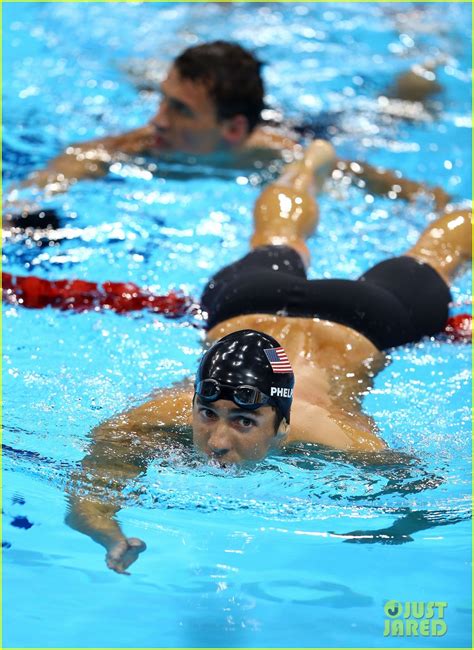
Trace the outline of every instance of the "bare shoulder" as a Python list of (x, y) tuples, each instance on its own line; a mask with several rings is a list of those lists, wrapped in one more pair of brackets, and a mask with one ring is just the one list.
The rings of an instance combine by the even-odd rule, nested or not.
[(257, 126), (252, 132), (247, 139), (244, 146), (245, 149), (263, 149), (278, 150), (301, 148), (296, 139), (291, 134), (274, 127), (264, 126)]
[(192, 399), (193, 393), (191, 389), (186, 387), (177, 387), (160, 391), (149, 400), (143, 404), (129, 411), (126, 415), (130, 423), (146, 425), (161, 426), (185, 425), (190, 424), (192, 411)]
[(153, 146), (154, 129), (149, 125), (147, 125), (128, 132), (107, 138), (102, 141), (104, 148), (108, 149), (111, 153), (123, 153), (129, 155), (146, 154)]
[(160, 390), (152, 397), (142, 404), (111, 418), (95, 429), (94, 436), (106, 436), (113, 432), (119, 431), (141, 435), (153, 432), (162, 432), (182, 429), (191, 426), (192, 410), (192, 400), (193, 392), (191, 386), (187, 384), (181, 384), (174, 387)]

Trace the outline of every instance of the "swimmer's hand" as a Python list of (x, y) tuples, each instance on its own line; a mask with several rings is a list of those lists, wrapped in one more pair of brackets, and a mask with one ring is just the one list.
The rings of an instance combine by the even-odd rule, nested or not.
[(138, 559), (139, 554), (146, 550), (146, 545), (141, 539), (131, 537), (133, 538), (124, 538), (118, 542), (114, 542), (108, 549), (106, 560), (107, 567), (120, 574), (131, 575), (126, 569)]

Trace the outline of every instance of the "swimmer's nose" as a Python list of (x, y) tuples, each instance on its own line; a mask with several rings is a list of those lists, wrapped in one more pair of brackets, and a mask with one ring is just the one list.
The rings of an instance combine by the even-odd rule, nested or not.
[(213, 456), (219, 458), (224, 456), (231, 450), (231, 446), (229, 437), (226, 433), (225, 429), (218, 427), (211, 433), (208, 442), (208, 446)]
[(211, 458), (212, 457), (216, 459), (222, 459), (228, 454), (229, 450), (230, 449), (222, 448), (217, 449), (210, 447), (211, 454)]
[(165, 98), (160, 103), (158, 110), (156, 114), (152, 120), (153, 125), (159, 130), (164, 130), (168, 129), (170, 125), (169, 116), (167, 105)]
[(230, 450), (230, 445), (225, 445), (224, 442), (213, 442), (209, 441), (208, 445), (211, 452), (214, 457), (220, 458), (226, 455)]

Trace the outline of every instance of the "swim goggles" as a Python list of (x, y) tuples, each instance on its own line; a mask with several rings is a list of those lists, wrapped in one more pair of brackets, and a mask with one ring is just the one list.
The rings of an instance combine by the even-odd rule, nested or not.
[(196, 383), (195, 392), (202, 401), (213, 402), (221, 398), (230, 398), (233, 402), (239, 406), (249, 410), (256, 409), (267, 404), (271, 399), (269, 396), (263, 393), (256, 387), (247, 385), (235, 386), (225, 384), (221, 384), (216, 380), (209, 378), (200, 381)]

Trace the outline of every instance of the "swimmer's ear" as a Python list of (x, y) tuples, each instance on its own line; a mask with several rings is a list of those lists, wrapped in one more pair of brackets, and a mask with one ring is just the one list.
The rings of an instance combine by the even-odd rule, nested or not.
[(249, 127), (247, 118), (243, 115), (239, 114), (222, 121), (222, 137), (232, 146), (237, 146), (243, 143), (243, 142), (247, 137), (249, 133)]
[(284, 418), (283, 418), (278, 428), (276, 435), (277, 440), (281, 440), (285, 438), (288, 434), (289, 432), (290, 426), (286, 419)]

